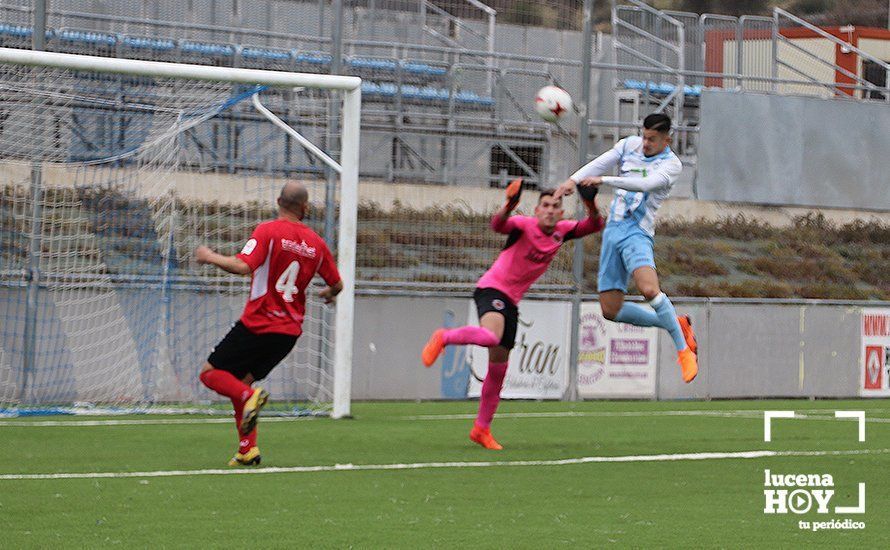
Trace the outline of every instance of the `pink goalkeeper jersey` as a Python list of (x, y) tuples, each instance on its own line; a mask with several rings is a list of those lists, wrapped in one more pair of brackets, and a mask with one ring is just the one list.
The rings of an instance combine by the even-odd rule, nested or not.
[(491, 226), (494, 231), (509, 235), (506, 245), (492, 266), (477, 282), (477, 288), (494, 288), (504, 293), (516, 306), (530, 287), (546, 270), (564, 242), (602, 230), (604, 223), (601, 217), (559, 221), (553, 233), (547, 234), (540, 229), (536, 218), (524, 216), (513, 216), (504, 220), (496, 214), (492, 219)]

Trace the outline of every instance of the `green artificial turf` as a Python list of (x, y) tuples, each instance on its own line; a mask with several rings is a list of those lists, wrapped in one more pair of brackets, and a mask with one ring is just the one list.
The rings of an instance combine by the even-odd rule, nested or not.
[[(234, 475), (199, 475), (82, 479), (0, 479), (0, 530), (3, 548), (298, 548), (458, 547), (462, 548), (641, 547), (833, 547), (885, 548), (890, 546), (890, 505), (889, 454), (875, 451), (890, 450), (890, 408), (882, 401), (725, 401), (717, 402), (504, 402), (492, 430), (506, 449), (500, 452), (485, 451), (467, 440), (476, 403), (354, 403), (354, 419), (260, 420), (262, 468), (277, 467), (557, 460), (590, 457), (753, 451), (873, 451), (861, 454), (689, 460), (462, 467), (456, 465), (390, 470), (347, 470)], [(189, 423), (165, 425), (40, 426), (47, 421), (66, 423), (99, 420), (91, 417), (48, 417), (0, 420), (4, 451), (0, 474), (185, 471), (224, 468), (237, 442), (232, 424), (203, 422), (206, 417), (135, 416), (114, 419), (148, 422), (184, 419)], [(775, 473), (832, 474), (835, 484), (831, 507), (856, 505), (859, 481), (867, 483), (865, 515), (810, 514), (764, 515), (765, 468)], [(801, 531), (798, 521), (864, 520), (864, 531)], [(763, 410), (796, 410), (808, 419), (774, 420), (772, 443), (763, 442)], [(856, 421), (833, 419), (833, 410), (866, 410), (867, 441), (858, 442)]]

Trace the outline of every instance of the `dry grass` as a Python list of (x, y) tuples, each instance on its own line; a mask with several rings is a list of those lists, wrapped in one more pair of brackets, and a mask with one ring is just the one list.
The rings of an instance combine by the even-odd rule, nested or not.
[[(741, 214), (717, 220), (667, 220), (659, 225), (656, 241), (656, 260), (664, 289), (672, 294), (685, 296), (862, 299), (890, 299), (890, 225), (877, 220), (835, 224), (816, 211), (795, 218), (790, 227), (776, 228)], [(390, 210), (368, 202), (360, 204), (357, 243), (357, 265), (359, 279), (428, 282), (463, 282), (471, 286), (501, 250), (505, 237), (489, 230), (489, 215), (476, 214), (464, 204), (417, 210), (396, 202)], [(156, 232), (149, 202), (135, 199), (116, 189), (50, 188), (46, 190), (46, 230), (52, 229), (56, 236), (97, 235), (96, 248), (83, 246), (83, 260), (100, 261), (115, 253), (123, 261), (148, 257), (157, 252)], [(193, 235), (211, 235), (211, 243), (240, 243), (244, 238), (245, 226), (276, 215), (269, 204), (250, 203), (237, 205), (178, 200), (176, 206), (181, 230)], [(27, 243), (21, 237), (27, 224), (11, 215), (12, 208), (22, 209), (29, 198), (18, 186), (0, 187), (0, 258), (9, 263), (25, 256)], [(601, 235), (594, 235), (583, 240), (586, 291), (595, 290)], [(554, 262), (548, 279), (570, 279), (570, 266), (564, 261), (572, 255), (568, 249)], [(325, 211), (316, 207), (307, 222), (318, 229)]]

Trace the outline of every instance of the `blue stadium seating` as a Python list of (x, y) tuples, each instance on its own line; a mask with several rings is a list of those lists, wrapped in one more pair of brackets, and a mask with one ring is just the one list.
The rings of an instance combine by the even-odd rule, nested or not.
[[(628, 89), (634, 89), (643, 91), (647, 91), (651, 94), (658, 95), (667, 95), (671, 93), (675, 90), (675, 85), (664, 82), (658, 83), (651, 81), (644, 81), (628, 79), (623, 81), (624, 87)], [(697, 97), (701, 95), (702, 90), (702, 86), (692, 86), (686, 85), (684, 88), (684, 95), (692, 97)]]
[[(403, 99), (440, 103), (447, 103), (451, 97), (448, 89), (436, 88), (429, 86), (422, 87), (408, 84), (402, 85), (400, 89), (397, 85), (390, 83), (377, 83), (365, 80), (362, 85), (362, 94), (370, 98), (378, 97), (385, 98), (395, 97), (400, 91)], [(464, 90), (455, 93), (454, 99), (457, 104), (478, 107), (492, 107), (495, 102), (493, 98), (480, 95), (474, 92)]]
[(260, 59), (270, 61), (290, 61), (294, 56), (293, 52), (287, 50), (248, 46), (243, 46), (241, 50), (241, 57), (248, 59)]
[(407, 72), (427, 75), (432, 76), (442, 76), (448, 73), (444, 67), (435, 67), (423, 63), (413, 62), (401, 61), (402, 69)]
[(97, 45), (112, 46), (116, 45), (118, 40), (117, 35), (107, 33), (74, 29), (62, 29), (54, 34), (53, 39), (57, 39), (66, 42), (70, 42), (91, 45)]
[(121, 44), (129, 48), (142, 50), (147, 49), (162, 52), (173, 51), (176, 47), (176, 43), (173, 39), (141, 37), (124, 35), (121, 40)]
[[(47, 39), (80, 47), (121, 47), (130, 50), (150, 51), (154, 54), (170, 54), (172, 62), (177, 60), (176, 52), (190, 56), (214, 58), (232, 58), (239, 49), (242, 60), (253, 61), (294, 63), (295, 70), (301, 70), (300, 66), (322, 68), (331, 64), (331, 56), (327, 52), (290, 50), (247, 45), (236, 46), (229, 44), (200, 41), (126, 35), (86, 30), (66, 28), (55, 31), (47, 29)], [(408, 99), (441, 103), (449, 100), (449, 90), (428, 85), (416, 85), (448, 74), (447, 68), (420, 62), (371, 57), (353, 57), (345, 59), (345, 65), (357, 72), (373, 72), (372, 78), (380, 81), (393, 79), (400, 70), (402, 74), (420, 78), (419, 82), (402, 85), (402, 96)], [(21, 46), (27, 46), (33, 31), (31, 27), (0, 22), (0, 42), (5, 37), (19, 40)], [(462, 91), (455, 94), (455, 102), (483, 107), (494, 105), (494, 99), (468, 91)], [(393, 97), (397, 95), (396, 84), (365, 82), (366, 94), (381, 97)]]
[(228, 44), (182, 40), (179, 45), (182, 52), (187, 53), (192, 53), (214, 57), (232, 57), (235, 53), (235, 47)]
[(329, 65), (332, 59), (329, 54), (322, 52), (297, 52), (295, 58), (298, 63), (302, 63), (314, 65)]
[[(32, 28), (23, 26), (3, 23), (0, 23), (0, 35), (10, 36), (24, 38), (29, 38), (32, 36), (33, 32)], [(50, 34), (48, 30), (47, 35)]]
[(354, 69), (365, 69), (384, 72), (396, 72), (401, 69), (401, 72), (416, 75), (433, 77), (446, 75), (448, 70), (443, 67), (436, 67), (423, 63), (415, 62), (399, 61), (391, 59), (369, 58), (348, 58), (345, 63)]

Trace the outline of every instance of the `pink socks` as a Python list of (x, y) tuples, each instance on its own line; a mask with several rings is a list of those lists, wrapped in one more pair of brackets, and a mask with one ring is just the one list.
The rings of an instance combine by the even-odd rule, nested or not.
[(484, 429), (489, 429), (492, 420), (499, 403), (500, 395), (508, 365), (508, 362), (500, 363), (495, 363), (489, 362), (488, 371), (482, 386), (480, 399), (479, 410), (475, 424), (477, 426)]
[(464, 326), (454, 329), (446, 330), (443, 335), (443, 343), (447, 345), (458, 345), (471, 344), (486, 347), (493, 347), (498, 345), (500, 340), (492, 331), (480, 326)]

